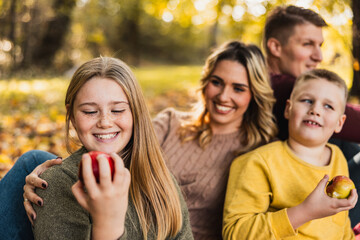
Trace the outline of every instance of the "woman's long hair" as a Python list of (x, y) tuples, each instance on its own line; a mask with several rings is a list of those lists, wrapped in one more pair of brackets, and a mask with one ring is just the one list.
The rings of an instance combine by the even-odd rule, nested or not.
[(74, 74), (68, 88), (66, 95), (65, 103), (67, 107), (66, 124), (66, 131), (67, 147), (70, 152), (70, 124), (73, 117), (74, 101), (79, 90), (87, 81), (94, 77), (99, 77), (114, 80), (121, 86), (126, 95), (129, 102), (133, 117), (133, 134), (128, 144), (120, 154), (131, 174), (130, 194), (139, 218), (144, 238), (147, 239), (150, 226), (154, 226), (155, 228), (158, 240), (168, 237), (174, 237), (180, 230), (182, 226), (182, 215), (179, 194), (169, 171), (165, 164), (161, 149), (153, 128), (151, 119), (140, 87), (135, 77), (130, 69), (125, 63), (118, 59), (107, 57), (99, 57), (84, 63)]
[(204, 148), (211, 142), (212, 132), (209, 123), (210, 119), (208, 110), (206, 109), (204, 95), (206, 86), (209, 82), (211, 74), (213, 73), (218, 63), (223, 60), (228, 60), (237, 62), (243, 65), (246, 69), (252, 98), (247, 110), (244, 114), (240, 128), (239, 128), (242, 147), (236, 154), (240, 154), (251, 150), (272, 140), (277, 135), (277, 128), (272, 111), (275, 101), (268, 74), (264, 57), (260, 49), (256, 46), (251, 44), (247, 45), (238, 41), (231, 41), (226, 43), (215, 49), (207, 59), (203, 69), (202, 76), (200, 80), (201, 86), (199, 90), (201, 91), (201, 96), (194, 109), (194, 118), (189, 121), (183, 123), (178, 132), (183, 142), (198, 139), (200, 146)]

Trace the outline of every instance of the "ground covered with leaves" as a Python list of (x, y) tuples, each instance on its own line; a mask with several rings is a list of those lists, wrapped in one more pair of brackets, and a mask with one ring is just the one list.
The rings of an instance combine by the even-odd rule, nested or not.
[[(0, 110), (1, 114), (0, 121), (0, 180), (23, 153), (33, 149), (48, 151), (64, 158), (68, 155), (65, 146), (65, 111), (64, 100), (67, 87), (69, 82), (69, 78), (62, 77), (60, 78), (38, 79), (25, 80), (13, 79), (0, 81)], [(152, 67), (135, 69), (135, 73), (143, 89), (144, 93), (150, 112), (153, 116), (158, 112), (166, 107), (170, 106), (185, 110), (190, 108), (191, 103), (195, 101), (196, 89), (200, 75), (201, 67), (183, 67), (179, 66), (173, 67)]]

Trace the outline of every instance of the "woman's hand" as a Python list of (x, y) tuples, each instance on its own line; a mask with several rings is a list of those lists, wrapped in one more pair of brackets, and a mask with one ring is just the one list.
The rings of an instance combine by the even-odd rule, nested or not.
[(130, 173), (124, 166), (122, 159), (117, 154), (114, 153), (110, 154), (114, 161), (115, 165), (115, 171), (113, 181), (111, 177), (110, 167), (107, 159), (103, 155), (99, 155), (97, 159), (99, 163), (100, 181), (98, 184), (92, 172), (91, 159), (89, 154), (84, 154), (82, 158), (82, 170), (84, 182), (79, 181), (74, 184), (72, 188), (72, 191), (79, 204), (91, 214), (93, 222), (92, 231), (92, 239), (116, 239), (124, 233), (125, 219), (128, 203), (128, 194), (130, 183)]
[(24, 195), (23, 193), (24, 201), (24, 206), (28, 217), (31, 223), (33, 224), (33, 222), (36, 218), (36, 213), (31, 204), (31, 202), (38, 205), (38, 206), (42, 206), (43, 204), (43, 199), (40, 198), (35, 192), (35, 188), (39, 188), (46, 189), (48, 185), (46, 181), (40, 178), (39, 179), (39, 175), (49, 168), (55, 165), (58, 165), (62, 163), (62, 159), (63, 158), (59, 157), (58, 158), (50, 160), (48, 160), (36, 167), (25, 179), (26, 183), (24, 186)]
[(346, 199), (342, 199), (332, 198), (326, 195), (325, 190), (329, 178), (326, 174), (323, 179), (319, 183), (317, 186), (302, 203), (297, 206), (288, 209), (287, 214), (288, 212), (289, 219), (292, 224), (294, 229), (298, 228), (303, 224), (311, 220), (331, 216), (342, 211), (347, 211), (355, 207), (358, 197), (356, 189), (352, 189), (350, 196)]

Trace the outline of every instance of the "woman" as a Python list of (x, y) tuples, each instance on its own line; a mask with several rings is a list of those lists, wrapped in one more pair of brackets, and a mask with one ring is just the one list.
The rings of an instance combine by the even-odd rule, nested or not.
[[(276, 134), (276, 128), (272, 114), (272, 107), (274, 102), (263, 55), (258, 47), (254, 45), (246, 45), (238, 41), (230, 41), (215, 49), (207, 59), (202, 74), (200, 91), (201, 97), (193, 112), (183, 113), (171, 109), (167, 109), (157, 115), (153, 121), (156, 133), (164, 153), (168, 166), (178, 181), (188, 205), (194, 238), (198, 240), (205, 239), (221, 239), (222, 210), (228, 173), (231, 162), (237, 156), (270, 141)], [(48, 184), (43, 180), (36, 177), (54, 162), (47, 162), (38, 167), (27, 177), (24, 198), (40, 205), (44, 202), (32, 192), (35, 187), (43, 188)], [(25, 206), (30, 217), (36, 218), (36, 214), (30, 206), (29, 201), (25, 201)], [(35, 156), (36, 160), (43, 156), (43, 160), (54, 158), (43, 154)], [(24, 155), (32, 155), (30, 152)]]

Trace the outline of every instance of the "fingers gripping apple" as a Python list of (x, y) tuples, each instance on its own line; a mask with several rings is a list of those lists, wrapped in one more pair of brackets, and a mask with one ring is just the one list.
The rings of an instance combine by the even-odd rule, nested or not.
[(326, 192), (328, 196), (341, 199), (348, 198), (352, 189), (356, 189), (355, 188), (354, 184), (351, 179), (345, 176), (336, 176), (329, 182), (326, 188)]
[[(95, 177), (97, 182), (99, 183), (99, 165), (97, 160), (97, 156), (100, 155), (104, 155), (107, 159), (109, 163), (110, 167), (111, 175), (112, 179), (114, 175), (114, 161), (109, 154), (103, 152), (97, 151), (90, 151), (89, 154), (91, 158), (92, 163), (92, 167), (93, 173)], [(82, 166), (82, 162), (81, 160), (79, 167), (79, 180), (83, 182)]]

